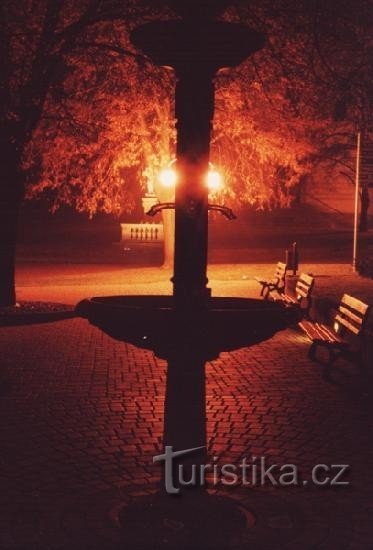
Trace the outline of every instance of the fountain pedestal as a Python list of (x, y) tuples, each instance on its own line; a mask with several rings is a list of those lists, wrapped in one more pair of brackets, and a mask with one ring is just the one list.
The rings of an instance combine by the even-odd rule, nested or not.
[[(221, 352), (255, 344), (267, 339), (296, 321), (299, 314), (295, 308), (265, 301), (235, 298), (211, 298), (207, 284), (208, 190), (205, 180), (208, 169), (212, 120), (214, 112), (214, 76), (221, 67), (233, 67), (263, 46), (264, 40), (262, 35), (241, 25), (212, 21), (211, 16), (216, 14), (228, 3), (224, 0), (169, 0), (168, 4), (175, 8), (185, 19), (177, 21), (152, 22), (135, 29), (132, 34), (133, 43), (159, 65), (173, 67), (177, 78), (175, 105), (177, 124), (177, 168), (179, 176), (175, 201), (175, 251), (173, 285), (173, 296), (122, 296), (85, 300), (77, 307), (81, 315), (113, 337), (149, 349), (168, 361), (164, 429), (164, 444), (179, 450), (203, 446), (203, 452), (192, 461), (197, 465), (206, 463), (206, 424), (204, 367), (206, 361), (217, 358)], [(131, 507), (124, 507), (119, 515), (124, 538), (131, 547), (146, 548), (230, 548), (231, 544), (248, 525), (248, 514), (244, 514), (229, 500), (211, 496), (198, 484), (186, 495), (174, 497), (165, 494), (162, 483), (159, 495), (145, 499)]]

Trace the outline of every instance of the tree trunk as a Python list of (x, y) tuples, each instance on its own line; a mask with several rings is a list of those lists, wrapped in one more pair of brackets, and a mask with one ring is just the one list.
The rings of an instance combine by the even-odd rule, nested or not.
[(174, 243), (175, 221), (175, 215), (174, 210), (163, 210), (162, 215), (164, 230), (164, 255), (163, 268), (172, 268), (174, 259)]
[(20, 203), (16, 200), (11, 202), (0, 199), (0, 307), (15, 305), (16, 301), (15, 284), (15, 259), (17, 235), (18, 216)]
[(364, 232), (368, 231), (368, 214), (370, 203), (369, 190), (367, 186), (363, 186), (361, 190), (361, 208), (359, 222), (359, 230), (360, 232)]

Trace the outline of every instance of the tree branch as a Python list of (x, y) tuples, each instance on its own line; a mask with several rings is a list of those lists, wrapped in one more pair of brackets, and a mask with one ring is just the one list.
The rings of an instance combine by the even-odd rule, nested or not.
[(150, 59), (143, 55), (138, 54), (120, 46), (107, 43), (95, 42), (84, 41), (76, 44), (76, 49), (81, 47), (86, 48), (93, 48), (114, 53), (115, 53), (121, 56), (128, 57), (128, 56), (132, 57), (141, 63), (151, 63)]

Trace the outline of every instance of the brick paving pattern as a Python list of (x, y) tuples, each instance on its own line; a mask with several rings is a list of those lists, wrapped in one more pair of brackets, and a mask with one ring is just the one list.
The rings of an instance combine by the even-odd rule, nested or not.
[[(73, 319), (50, 324), (2, 328), (0, 332), (1, 365), (0, 374), (0, 421), (1, 437), (0, 470), (0, 550), (99, 549), (124, 548), (117, 530), (110, 520), (110, 513), (121, 500), (138, 498), (155, 490), (160, 476), (159, 465), (152, 465), (152, 457), (161, 451), (166, 364), (151, 353), (113, 340), (83, 320)], [(373, 409), (367, 387), (362, 387), (358, 372), (353, 366), (341, 363), (330, 382), (324, 381), (321, 368), (307, 359), (308, 342), (302, 334), (290, 329), (259, 345), (223, 354), (218, 359), (206, 365), (207, 389), (207, 425), (210, 456), (219, 456), (219, 462), (238, 464), (242, 457), (265, 456), (267, 463), (294, 463), (306, 477), (315, 464), (351, 464), (350, 486), (335, 488), (222, 488), (218, 490), (242, 502), (267, 521), (248, 530), (246, 548), (271, 549), (369, 550), (373, 548), (372, 445)]]

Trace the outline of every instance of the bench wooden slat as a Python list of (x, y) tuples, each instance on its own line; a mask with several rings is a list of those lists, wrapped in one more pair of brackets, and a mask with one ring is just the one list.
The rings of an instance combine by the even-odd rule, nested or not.
[(337, 314), (335, 317), (335, 322), (336, 322), (343, 326), (356, 335), (358, 335), (361, 331), (362, 326), (358, 326), (358, 327), (352, 323), (347, 319), (341, 315)]
[[(366, 318), (370, 309), (370, 306), (346, 294), (342, 298), (337, 313), (334, 318), (334, 327), (332, 328), (322, 324), (308, 321), (302, 321), (299, 325), (301, 329), (305, 332), (312, 342), (309, 353), (310, 359), (315, 359), (317, 346), (322, 345), (327, 346), (329, 353), (329, 360), (328, 365), (331, 366), (335, 360), (342, 356), (349, 359), (354, 358), (362, 366), (363, 360), (362, 350), (363, 340), (359, 337), (362, 332)], [(355, 336), (354, 343), (345, 333), (346, 331)], [(356, 342), (358, 342), (358, 347), (355, 346)]]
[(357, 334), (362, 330), (364, 322), (364, 318), (354, 314), (344, 308), (340, 307), (336, 315), (335, 320), (339, 322), (348, 328), (351, 326), (353, 326)]
[(345, 304), (351, 309), (359, 311), (364, 317), (369, 309), (369, 305), (347, 294), (344, 294), (341, 300), (341, 305)]
[(282, 279), (284, 275), (284, 272), (280, 270), (276, 270), (274, 277), (274, 279)]
[(363, 323), (364, 317), (363, 315), (356, 315), (355, 313), (341, 305), (338, 309), (338, 314), (341, 314), (342, 317), (345, 317), (353, 321), (358, 325), (360, 325)]
[(295, 291), (297, 296), (307, 297), (310, 293), (310, 287), (304, 287), (300, 285), (297, 285)]
[(301, 297), (304, 298), (309, 298), (310, 295), (312, 291), (314, 283), (314, 277), (313, 277), (302, 272), (297, 282), (295, 291), (296, 295)]
[[(299, 277), (295, 289), (295, 296), (290, 295), (285, 292), (280, 292), (276, 289), (271, 289), (269, 293), (270, 298), (276, 301), (280, 300), (288, 304), (297, 304), (302, 307), (302, 301), (305, 300), (306, 302), (306, 307), (302, 309), (307, 317), (311, 304), (311, 295), (313, 288), (314, 278), (303, 273)], [(303, 281), (307, 280), (307, 282)]]
[(332, 342), (336, 341), (336, 335), (331, 332), (328, 328), (328, 327), (319, 323), (315, 323), (313, 327), (313, 339), (318, 339), (323, 341), (326, 340)]
[(283, 272), (286, 271), (286, 267), (287, 267), (285, 263), (283, 262), (278, 262), (276, 266), (276, 270), (277, 269)]
[(314, 281), (314, 277), (311, 275), (305, 273), (301, 273), (299, 280), (303, 282), (305, 284), (309, 286), (313, 285)]
[(310, 321), (303, 321), (298, 324), (312, 341), (318, 341), (325, 342), (342, 344), (343, 340), (327, 326), (319, 323), (314, 323)]
[(285, 294), (284, 296), (284, 300), (288, 303), (297, 304), (298, 302), (299, 301), (295, 298)]
[(317, 323), (317, 328), (321, 337), (321, 339), (330, 341), (331, 343), (336, 342), (342, 343), (342, 339), (331, 329), (325, 325), (323, 324)]
[(272, 290), (270, 293), (270, 298), (274, 301), (280, 301), (288, 303), (298, 303), (298, 301), (294, 298), (285, 294), (281, 293), (280, 292), (276, 290)]
[(277, 290), (281, 292), (284, 288), (285, 284), (285, 279), (287, 267), (285, 263), (279, 261), (276, 265), (274, 276), (271, 280), (265, 280), (255, 276), (255, 280), (262, 286), (261, 295), (265, 299), (267, 299), (270, 291)]
[(296, 286), (297, 289), (300, 289), (307, 292), (310, 287), (310, 285), (306, 284), (300, 279), (297, 283)]
[(280, 280), (284, 278), (286, 271), (286, 264), (284, 263), (279, 262), (276, 267), (275, 274), (275, 278)]

